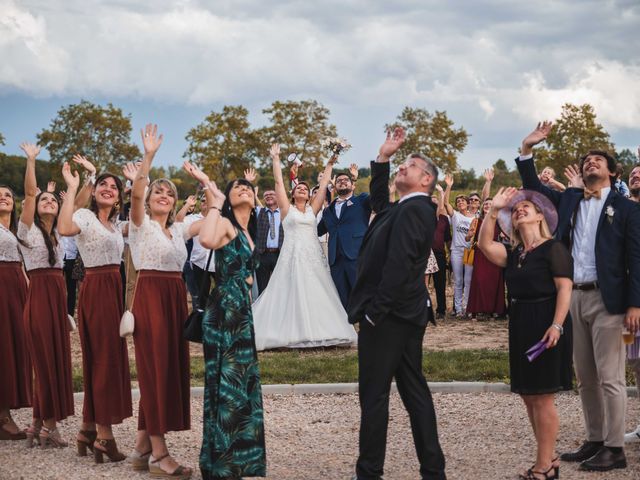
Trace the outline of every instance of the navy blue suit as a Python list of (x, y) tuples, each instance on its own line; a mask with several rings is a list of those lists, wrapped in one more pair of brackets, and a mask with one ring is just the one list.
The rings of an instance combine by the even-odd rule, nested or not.
[(355, 284), (356, 276), (356, 265), (359, 251), (366, 231), (368, 227), (372, 209), (369, 194), (363, 193), (359, 195), (354, 195), (346, 202), (342, 206), (339, 219), (336, 214), (336, 199), (323, 212), (321, 221), (318, 225), (318, 236), (329, 233), (328, 252), (330, 269), (333, 280), (340, 297), (342, 305), (346, 310), (352, 288)]
[[(640, 205), (630, 200), (611, 188), (602, 210), (597, 229), (595, 251), (597, 275), (604, 305), (610, 314), (624, 314), (629, 306), (640, 307)], [(522, 179), (524, 188), (541, 192), (553, 202), (558, 211), (558, 225), (555, 236), (570, 248), (571, 240), (572, 219), (584, 195), (582, 189), (570, 188), (563, 192), (558, 192), (543, 185), (538, 178), (533, 159), (525, 160), (516, 159), (517, 166)], [(613, 217), (608, 216), (607, 211), (610, 206), (613, 210)]]

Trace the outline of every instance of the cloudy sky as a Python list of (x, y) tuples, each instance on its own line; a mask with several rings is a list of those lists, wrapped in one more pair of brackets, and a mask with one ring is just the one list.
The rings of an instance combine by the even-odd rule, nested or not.
[(186, 148), (185, 133), (211, 112), (227, 104), (242, 104), (252, 112), (252, 124), (259, 127), (265, 120), (260, 111), (276, 99), (316, 99), (332, 110), (331, 122), (355, 145), (345, 160), (364, 165), (376, 155), (384, 123), (393, 121), (405, 105), (447, 111), (452, 120), (471, 134), (469, 145), (458, 162), (464, 167), (485, 168), (499, 158), (512, 159), (522, 138), (539, 120), (556, 118), (563, 102), (591, 103), (618, 148), (634, 148), (640, 143), (640, 3), (636, 0), (511, 1), (361, 0), (326, 0), (319, 2), (296, 0), (153, 0), (0, 0), (0, 130), (6, 138), (5, 153), (17, 153), (19, 141), (34, 140), (36, 133), (49, 124), (59, 107), (85, 99), (100, 103), (111, 102), (132, 114), (135, 129), (149, 121), (157, 121), (166, 138), (158, 157), (158, 164), (178, 164)]

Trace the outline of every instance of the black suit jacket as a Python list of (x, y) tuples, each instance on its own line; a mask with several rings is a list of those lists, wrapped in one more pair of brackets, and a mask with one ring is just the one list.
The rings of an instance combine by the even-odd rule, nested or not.
[(372, 177), (370, 189), (372, 209), (378, 213), (366, 232), (358, 258), (356, 283), (351, 293), (348, 310), (350, 324), (363, 321), (366, 314), (377, 325), (386, 320), (401, 321), (423, 326), (433, 318), (432, 310), (427, 304), (428, 294), (424, 279), (426, 267), (436, 226), (435, 208), (429, 197), (423, 196), (412, 197), (402, 202), (390, 203), (388, 187), (390, 163), (371, 162)]
[[(640, 205), (619, 194), (615, 189), (611, 188), (598, 222), (595, 250), (597, 275), (604, 304), (610, 314), (624, 314), (629, 306), (640, 307)], [(516, 159), (518, 169), (522, 179), (524, 188), (539, 191), (549, 198), (555, 205), (558, 211), (558, 225), (555, 236), (571, 249), (572, 220), (584, 195), (582, 189), (569, 188), (564, 192), (558, 192), (543, 185), (538, 178), (533, 159), (525, 160)], [(607, 216), (607, 209), (612, 215)], [(581, 260), (576, 258), (576, 262)]]

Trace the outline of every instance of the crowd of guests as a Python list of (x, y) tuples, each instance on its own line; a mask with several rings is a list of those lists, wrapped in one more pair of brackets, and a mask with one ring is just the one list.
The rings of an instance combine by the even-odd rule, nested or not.
[[(625, 358), (629, 360), (640, 386), (640, 262), (640, 165), (633, 167), (626, 185), (619, 165), (607, 151), (591, 150), (566, 171), (568, 188), (557, 181), (551, 167), (537, 175), (532, 148), (546, 138), (552, 125), (544, 122), (524, 139), (517, 162), (524, 189), (502, 188), (492, 197), (493, 170), (485, 170), (483, 191), (450, 198), (454, 177), (446, 174), (443, 187), (437, 184), (437, 167), (416, 153), (399, 166), (396, 180), (390, 187), (388, 160), (404, 141), (402, 132), (387, 138), (376, 163), (371, 193), (355, 194), (356, 166), (331, 178), (337, 155), (329, 159), (314, 188), (298, 178), (298, 163), (290, 171), (291, 190), (285, 184), (277, 144), (270, 149), (275, 183), (259, 200), (254, 169), (227, 184), (223, 192), (201, 169), (186, 161), (183, 168), (199, 183), (200, 207), (194, 194), (178, 212), (176, 187), (169, 179), (147, 177), (162, 140), (155, 125), (147, 125), (140, 134), (145, 151), (141, 162), (125, 166), (122, 176), (107, 172), (99, 174), (89, 160), (77, 154), (61, 171), (67, 188), (58, 197), (53, 186), (41, 193), (36, 184), (37, 145), (20, 145), (26, 155), (25, 194), (19, 219), (16, 197), (9, 186), (0, 186), (0, 279), (3, 283), (1, 337), (7, 340), (0, 354), (7, 373), (0, 395), (0, 440), (25, 440), (27, 446), (66, 447), (56, 424), (74, 414), (69, 332), (77, 327), (81, 343), (84, 391), (81, 426), (75, 440), (80, 457), (92, 452), (95, 462), (126, 460), (115, 439), (113, 427), (133, 415), (127, 344), (120, 331), (127, 309), (134, 318), (133, 338), (140, 395), (136, 444), (128, 457), (133, 469), (173, 478), (190, 478), (193, 472), (169, 455), (165, 434), (191, 428), (189, 346), (183, 335), (189, 290), (193, 309), (202, 311), (202, 339), (205, 355), (205, 404), (200, 469), (205, 480), (266, 475), (266, 460), (261, 390), (256, 351), (268, 348), (353, 344), (357, 335), (348, 322), (360, 323), (371, 343), (381, 315), (400, 318), (402, 313), (383, 310), (380, 304), (414, 296), (391, 285), (354, 320), (354, 301), (374, 273), (363, 275), (362, 252), (365, 239), (399, 213), (393, 207), (416, 195), (423, 196), (434, 218), (423, 225), (433, 239), (411, 239), (415, 224), (405, 219), (408, 230), (396, 247), (408, 253), (424, 240), (427, 247), (406, 268), (422, 267), (420, 291), (430, 320), (446, 316), (447, 271), (453, 271), (455, 317), (508, 316), (511, 390), (522, 397), (538, 445), (535, 464), (519, 475), (527, 480), (559, 478), (560, 461), (579, 462), (582, 470), (603, 471), (625, 467), (624, 442), (640, 441), (640, 427), (624, 436), (626, 403)], [(571, 389), (574, 368), (585, 419), (586, 439), (578, 451), (557, 455), (555, 446), (559, 425), (553, 394)], [(381, 471), (382, 465), (363, 454), (374, 439), (365, 431), (380, 420), (362, 397), (366, 389), (388, 389), (393, 373), (387, 380), (361, 377), (362, 426), (359, 471)], [(419, 455), (422, 467), (445, 470), (435, 432), (429, 432), (438, 460)], [(11, 409), (33, 408), (33, 422), (24, 431), (11, 418)], [(361, 362), (387, 361), (377, 353), (369, 358), (361, 352)], [(406, 408), (432, 412), (432, 407), (408, 403)], [(435, 314), (426, 289), (433, 283)], [(374, 242), (366, 255), (373, 255), (380, 246)]]

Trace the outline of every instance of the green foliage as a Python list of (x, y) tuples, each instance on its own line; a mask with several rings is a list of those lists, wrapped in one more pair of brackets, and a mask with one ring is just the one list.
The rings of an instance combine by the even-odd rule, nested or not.
[(410, 153), (422, 153), (435, 162), (438, 167), (446, 172), (456, 171), (458, 167), (457, 162), (458, 155), (463, 151), (467, 144), (469, 135), (463, 127), (454, 128), (454, 122), (449, 119), (445, 111), (436, 111), (432, 114), (425, 109), (406, 106), (394, 123), (385, 125), (385, 131), (401, 126), (406, 131), (407, 135), (405, 142), (395, 156), (394, 164), (400, 164)]
[(536, 147), (536, 161), (539, 172), (546, 166), (551, 166), (559, 174), (569, 165), (578, 162), (579, 158), (592, 149), (606, 150), (614, 153), (615, 149), (609, 135), (601, 124), (597, 122), (596, 115), (594, 108), (590, 104), (576, 105), (568, 103), (563, 106), (560, 118), (555, 121), (546, 141), (546, 146)]
[(624, 171), (623, 178), (626, 182), (626, 178), (631, 171), (640, 161), (639, 157), (629, 149), (624, 149), (617, 154), (617, 161), (623, 164)]
[(498, 188), (507, 186), (520, 187), (522, 183), (520, 176), (516, 168), (510, 169), (507, 163), (502, 159), (498, 159), (492, 166), (495, 176), (492, 185), (492, 190), (491, 195), (493, 195)]
[(115, 173), (119, 172), (121, 166), (128, 162), (138, 159), (141, 155), (140, 151), (136, 145), (131, 142), (131, 115), (125, 116), (121, 110), (110, 103), (105, 107), (83, 100), (78, 104), (71, 104), (60, 109), (48, 128), (41, 131), (37, 136), (39, 144), (47, 149), (52, 163), (60, 166), (63, 162), (68, 161), (76, 154), (84, 155), (95, 165), (98, 171), (111, 171)]
[[(26, 158), (15, 155), (7, 155), (0, 152), (0, 184), (9, 185), (19, 198), (24, 196), (24, 177), (26, 166)], [(38, 186), (44, 191), (46, 188), (46, 183), (52, 178), (56, 179), (55, 173), (59, 174), (59, 168), (46, 161), (40, 160), (36, 160), (36, 178)]]
[(149, 177), (153, 180), (160, 178), (166, 178), (172, 181), (176, 185), (178, 192), (178, 200), (185, 200), (190, 195), (196, 195), (199, 186), (197, 181), (192, 178), (184, 169), (174, 166), (169, 166), (168, 168), (162, 167), (151, 167), (149, 174)]

